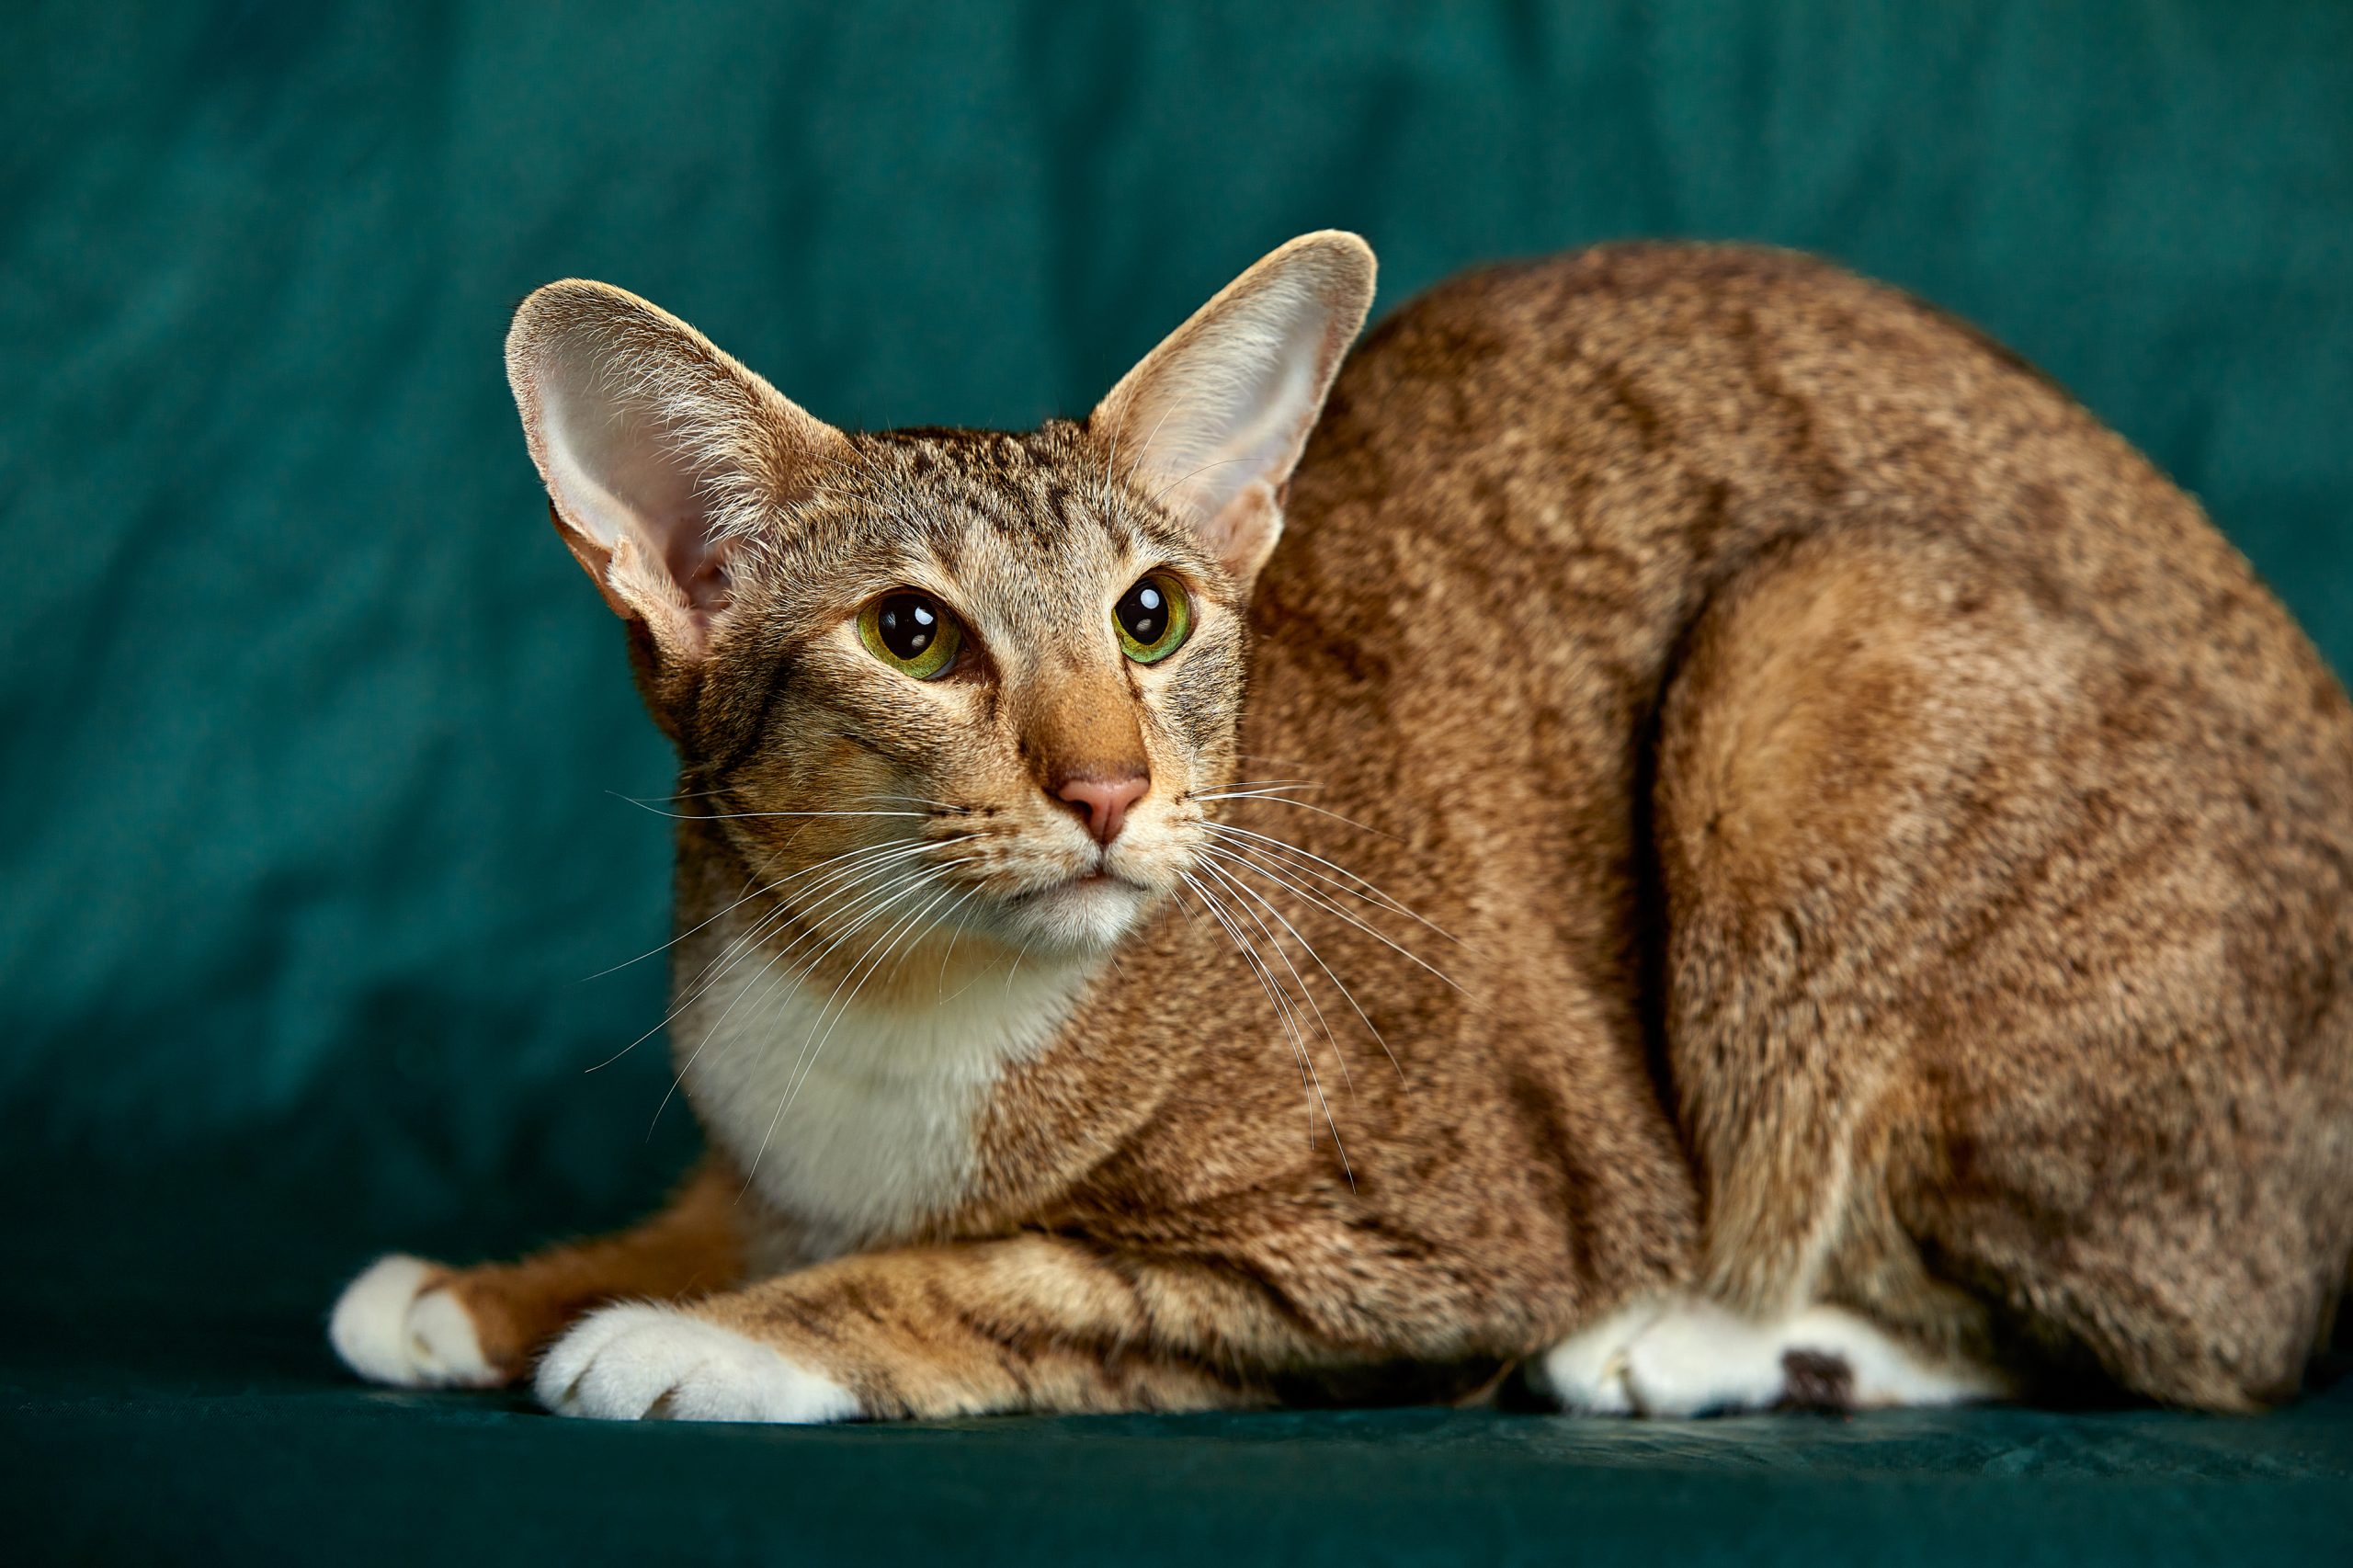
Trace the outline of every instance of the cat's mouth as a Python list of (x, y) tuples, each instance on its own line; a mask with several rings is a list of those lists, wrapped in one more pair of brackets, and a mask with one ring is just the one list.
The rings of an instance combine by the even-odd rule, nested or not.
[(1099, 860), (1051, 881), (1006, 894), (998, 907), (1014, 935), (1024, 944), (1074, 952), (1099, 951), (1128, 936), (1154, 895), (1153, 888)]
[(1114, 871), (1099, 862), (1095, 866), (1056, 881), (1014, 893), (1006, 900), (1010, 903), (1044, 900), (1059, 895), (1115, 889), (1139, 894), (1151, 892), (1151, 889), (1140, 882)]

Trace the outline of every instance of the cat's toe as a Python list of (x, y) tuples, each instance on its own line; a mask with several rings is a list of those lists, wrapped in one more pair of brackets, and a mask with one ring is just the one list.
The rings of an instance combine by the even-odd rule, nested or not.
[(813, 1424), (852, 1419), (860, 1413), (854, 1396), (832, 1381), (796, 1364), (778, 1351), (729, 1329), (673, 1308), (623, 1304), (594, 1313), (557, 1342), (541, 1363), (535, 1389), (543, 1405), (560, 1414), (604, 1419), (671, 1419)]
[(1651, 1417), (1686, 1417), (1771, 1408), (1782, 1396), (1785, 1378), (1780, 1342), (1771, 1332), (1708, 1301), (1681, 1302), (1636, 1336), (1623, 1353), (1624, 1385), (1636, 1412)]
[(464, 1305), (449, 1290), (437, 1287), (449, 1271), (434, 1264), (404, 1255), (391, 1255), (381, 1259), (348, 1284), (335, 1306), (329, 1324), (329, 1342), (347, 1368), (369, 1381), (403, 1387), (488, 1387), (503, 1381), (483, 1355), (475, 1324)]
[(1654, 1303), (1639, 1303), (1613, 1313), (1558, 1344), (1529, 1365), (1527, 1378), (1535, 1390), (1569, 1415), (1627, 1415), (1636, 1411), (1626, 1380), (1626, 1352), (1632, 1340), (1658, 1318), (1661, 1309)]
[(580, 1386), (604, 1346), (654, 1315), (657, 1309), (638, 1305), (620, 1305), (591, 1312), (551, 1345), (538, 1365), (534, 1380), (534, 1392), (543, 1407), (561, 1415), (590, 1415), (579, 1405)]

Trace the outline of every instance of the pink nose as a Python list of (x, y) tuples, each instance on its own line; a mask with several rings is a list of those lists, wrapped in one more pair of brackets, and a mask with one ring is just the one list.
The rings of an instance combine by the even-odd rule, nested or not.
[(1108, 846), (1121, 830), (1127, 811), (1149, 790), (1149, 777), (1141, 774), (1115, 779), (1075, 778), (1062, 782), (1055, 790), (1055, 795), (1085, 818), (1091, 835), (1101, 844)]

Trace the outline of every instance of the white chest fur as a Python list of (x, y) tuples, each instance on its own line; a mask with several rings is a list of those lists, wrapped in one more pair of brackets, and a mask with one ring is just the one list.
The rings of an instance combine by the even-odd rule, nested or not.
[(902, 1234), (956, 1204), (969, 1189), (981, 1114), (1006, 1069), (1049, 1045), (1085, 980), (1082, 974), (1024, 964), (938, 994), (926, 984), (911, 1001), (876, 1003), (839, 997), (831, 983), (802, 983), (786, 974), (790, 959), (764, 972), (757, 960), (736, 964), (677, 1019), (674, 1036), (684, 1084), (713, 1141), (746, 1173), (758, 1197), (795, 1222), (794, 1261), (804, 1263)]

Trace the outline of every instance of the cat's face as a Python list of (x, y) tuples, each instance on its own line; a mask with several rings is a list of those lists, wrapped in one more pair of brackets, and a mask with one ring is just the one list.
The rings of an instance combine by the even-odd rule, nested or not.
[[(918, 911), (1034, 951), (1099, 949), (1129, 932), (1193, 862), (1203, 794), (1230, 779), (1245, 674), (1244, 590), (1222, 562), (1076, 426), (1058, 425), (1029, 437), (950, 433), (860, 438), (788, 520), (734, 555), (728, 613), (717, 623), (688, 740), (697, 788), (749, 866), (764, 877), (801, 876), (870, 850), (877, 863), (858, 892), (916, 925)], [(920, 841), (938, 849), (891, 860), (891, 846)]]
[(1232, 778), (1245, 678), (1246, 594), (1281, 530), (1280, 494), (1371, 298), (1372, 257), (1354, 236), (1324, 233), (1291, 242), (1230, 285), (1120, 382), (1084, 423), (1056, 422), (1026, 436), (939, 430), (851, 437), (811, 417), (675, 318), (603, 284), (551, 284), (524, 303), (508, 341), (509, 377), (564, 540), (636, 635), (642, 687), (686, 763), (680, 810), (712, 820), (761, 887), (867, 950), (964, 931), (1025, 952), (1098, 953), (1135, 928), (1194, 866), (1205, 799)]

